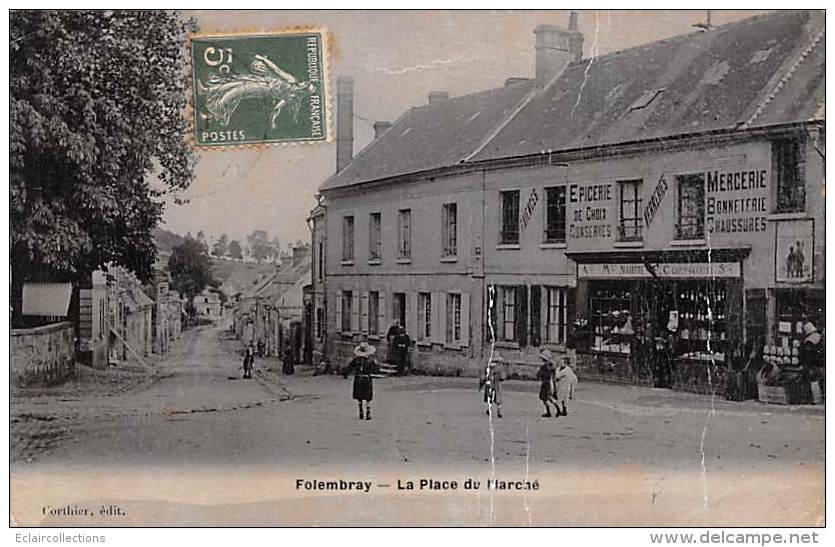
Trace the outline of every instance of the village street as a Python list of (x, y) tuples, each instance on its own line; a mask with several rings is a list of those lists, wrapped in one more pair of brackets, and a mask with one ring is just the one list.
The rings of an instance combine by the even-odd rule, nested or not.
[[(734, 515), (743, 497), (746, 519), (767, 525), (779, 509), (787, 524), (816, 523), (823, 513), (824, 416), (822, 407), (765, 406), (756, 402), (734, 403), (670, 391), (582, 382), (565, 418), (542, 418), (535, 382), (506, 381), (503, 419), (486, 417), (475, 378), (414, 377), (376, 379), (372, 421), (358, 421), (350, 381), (338, 376), (314, 376), (309, 368), (297, 367), (295, 376), (282, 376), (278, 360), (256, 360), (255, 380), (240, 380), (238, 342), (221, 326), (187, 330), (153, 377), (106, 397), (12, 397), (12, 491), (21, 522), (87, 525), (68, 516), (44, 517), (41, 508), (89, 500), (117, 500), (128, 512), (127, 519), (95, 523), (117, 525), (135, 522), (168, 524), (198, 522), (233, 524), (246, 512), (245, 523), (353, 523), (338, 511), (327, 516), (310, 504), (320, 499), (335, 503), (339, 495), (364, 495), (361, 521), (390, 510), (399, 480), (473, 477), (540, 481), (541, 492), (505, 496), (504, 521), (487, 508), (488, 493), (482, 491), (470, 513), (450, 508), (452, 523), (654, 523), (674, 515), (678, 521), (744, 524)], [(320, 493), (297, 489), (295, 478), (319, 480), (368, 480), (375, 484), (369, 494)], [(548, 512), (530, 513), (536, 496), (546, 499), (563, 496)], [(402, 523), (418, 523), (427, 506), (415, 505)], [(759, 517), (752, 509), (773, 500), (774, 491), (782, 491), (780, 508), (765, 505)], [(273, 510), (289, 497), (298, 515)], [(396, 497), (401, 504), (419, 497)], [(255, 500), (263, 506), (251, 514)]]

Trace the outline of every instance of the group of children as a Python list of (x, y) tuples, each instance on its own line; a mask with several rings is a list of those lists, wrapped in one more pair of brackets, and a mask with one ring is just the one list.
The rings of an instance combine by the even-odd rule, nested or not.
[[(543, 363), (538, 370), (536, 378), (540, 381), (539, 397), (545, 406), (545, 412), (541, 417), (552, 417), (567, 416), (566, 400), (574, 398), (575, 389), (578, 382), (577, 377), (569, 365), (569, 357), (564, 357), (557, 366), (553, 353), (549, 349), (545, 349), (540, 352), (539, 356)], [(503, 367), (504, 359), (498, 352), (492, 352), (479, 383), (479, 389), (484, 389), (484, 401), (487, 406), (487, 414), (492, 415), (495, 406), (495, 414), (498, 418), (502, 418), (502, 396), (501, 383), (505, 376), (505, 372)], [(551, 414), (550, 404), (554, 406), (555, 413)]]
[[(578, 380), (572, 369), (568, 365), (568, 357), (563, 358), (557, 366), (551, 350), (544, 349), (539, 355), (543, 363), (536, 374), (540, 384), (539, 398), (545, 406), (546, 411), (543, 417), (560, 416), (567, 416), (566, 400), (574, 398), (574, 393)], [(343, 371), (343, 375), (346, 379), (349, 374), (354, 374), (354, 379), (352, 395), (358, 405), (358, 419), (371, 420), (371, 402), (373, 398), (373, 375), (379, 371), (376, 361), (372, 358), (377, 349), (364, 341), (354, 348), (354, 357)], [(479, 383), (479, 389), (484, 391), (484, 401), (487, 406), (487, 414), (492, 416), (494, 412), (498, 418), (502, 418), (502, 395), (501, 384), (505, 377), (503, 357), (497, 352), (492, 352)], [(551, 414), (550, 404), (554, 405), (555, 414)]]

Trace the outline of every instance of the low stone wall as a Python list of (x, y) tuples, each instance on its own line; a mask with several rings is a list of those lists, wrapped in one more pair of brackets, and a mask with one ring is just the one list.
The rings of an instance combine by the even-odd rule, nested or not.
[(65, 322), (29, 329), (13, 329), (10, 333), (10, 385), (21, 387), (34, 384), (53, 384), (61, 381), (74, 372), (75, 360), (75, 334), (72, 324)]

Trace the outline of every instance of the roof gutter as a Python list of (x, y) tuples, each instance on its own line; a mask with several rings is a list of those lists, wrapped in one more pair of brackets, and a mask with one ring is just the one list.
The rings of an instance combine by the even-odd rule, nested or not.
[(585, 160), (597, 157), (608, 157), (634, 154), (656, 149), (668, 150), (703, 143), (715, 144), (718, 140), (723, 143), (744, 140), (753, 136), (762, 136), (786, 133), (811, 125), (824, 126), (826, 121), (820, 118), (811, 120), (768, 126), (731, 128), (630, 141), (619, 143), (554, 151), (518, 156), (514, 156), (467, 162), (420, 171), (360, 182), (340, 187), (321, 190), (322, 194), (334, 194), (378, 187), (394, 182), (401, 183), (462, 174), (478, 171), (489, 171), (521, 166), (565, 166), (569, 161)]

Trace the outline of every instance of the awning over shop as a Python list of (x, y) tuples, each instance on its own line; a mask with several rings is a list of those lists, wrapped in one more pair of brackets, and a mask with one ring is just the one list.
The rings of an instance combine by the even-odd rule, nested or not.
[(22, 314), (36, 316), (59, 316), (63, 317), (67, 316), (72, 292), (72, 283), (25, 283), (23, 289), (23, 305)]

